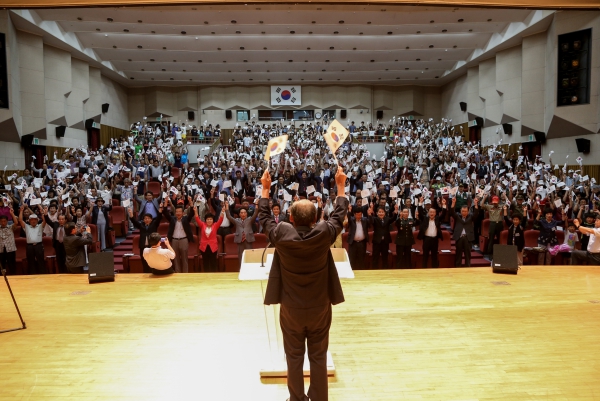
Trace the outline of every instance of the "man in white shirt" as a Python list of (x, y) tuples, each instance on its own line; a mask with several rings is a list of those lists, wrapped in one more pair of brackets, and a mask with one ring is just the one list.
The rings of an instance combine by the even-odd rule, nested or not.
[(595, 265), (600, 265), (600, 216), (596, 215), (594, 228), (588, 228), (580, 225), (579, 219), (575, 219), (574, 222), (575, 227), (583, 234), (588, 234), (590, 238), (588, 243), (587, 250), (573, 250), (572, 255), (572, 265), (580, 265), (584, 264)]
[(159, 275), (165, 275), (174, 273), (172, 266), (172, 261), (175, 257), (175, 252), (171, 246), (167, 238), (163, 239), (167, 249), (161, 248), (161, 237), (159, 233), (155, 232), (148, 237), (148, 243), (151, 248), (145, 248), (143, 252), (143, 257), (147, 262), (152, 274)]
[[(38, 216), (35, 214), (29, 214), (29, 224), (26, 224), (23, 218), (23, 212), (26, 206), (25, 204), (21, 208), (19, 216), (19, 222), (26, 234), (27, 242), (27, 247), (26, 251), (28, 266), (28, 274), (43, 274), (47, 273), (44, 261), (44, 250), (42, 242), (43, 231), (47, 222), (43, 221), (40, 225)], [(41, 214), (43, 214), (43, 210), (39, 204), (38, 206)]]

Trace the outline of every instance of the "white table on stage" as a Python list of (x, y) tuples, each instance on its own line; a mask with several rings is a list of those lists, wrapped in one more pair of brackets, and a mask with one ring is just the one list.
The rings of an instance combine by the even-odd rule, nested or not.
[[(269, 345), (269, 353), (261, 367), (260, 374), (261, 377), (283, 377), (287, 376), (287, 367), (279, 318), (279, 304), (275, 305), (264, 305), (265, 319), (266, 328)], [(267, 282), (273, 258), (274, 248), (267, 248), (264, 259), (263, 258), (264, 249), (253, 249), (244, 251), (239, 276), (239, 280), (260, 280), (264, 300)], [(332, 248), (331, 250), (338, 273), (339, 277), (345, 279), (354, 279), (354, 273), (351, 267), (347, 253), (344, 248)], [(327, 367), (328, 375), (335, 375), (335, 367), (331, 353), (327, 351)], [(305, 376), (309, 376), (310, 372), (308, 357), (306, 353), (303, 370)]]

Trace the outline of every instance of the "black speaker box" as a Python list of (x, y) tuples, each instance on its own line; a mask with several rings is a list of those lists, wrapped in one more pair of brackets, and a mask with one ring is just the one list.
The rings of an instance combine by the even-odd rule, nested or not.
[(460, 102), (459, 105), (460, 103), (460, 108), (462, 112), (466, 112), (467, 110), (467, 103), (465, 102)]
[(230, 110), (226, 110), (225, 113), (226, 119), (231, 119), (232, 117), (232, 111)]
[(90, 129), (94, 127), (93, 126), (94, 120), (92, 119), (87, 119), (85, 122), (85, 127), (86, 129)]
[(109, 109), (109, 105), (108, 103), (104, 103), (103, 105), (102, 103), (102, 113), (107, 113)]
[(114, 267), (114, 256), (113, 252), (94, 252), (88, 254), (89, 263), (88, 278), (90, 284), (102, 282), (111, 282), (115, 280)]
[(33, 134), (27, 134), (29, 135), (25, 135), (21, 136), (21, 143), (22, 147), (29, 147), (32, 145), (34, 136)]
[(57, 138), (63, 138), (65, 135), (66, 130), (66, 126), (58, 126), (54, 129), (56, 130), (56, 134)]
[(193, 121), (195, 117), (195, 115), (194, 111), (188, 111), (188, 120)]
[(517, 249), (517, 245), (505, 245), (495, 244), (493, 248), (493, 258), (492, 265), (493, 273), (506, 274), (517, 274), (519, 268), (518, 264)]
[(479, 117), (476, 117), (477, 128), (478, 127), (480, 128), (483, 127), (484, 123), (483, 118)]
[(344, 109), (340, 111), (340, 117), (341, 119), (345, 119), (347, 116), (347, 110)]
[(542, 144), (546, 142), (546, 136), (544, 132), (540, 132), (536, 131), (535, 133), (534, 131), (534, 135), (536, 139), (536, 141), (542, 143)]
[(580, 153), (590, 153), (590, 145), (591, 143), (589, 139), (581, 138), (575, 138), (575, 142), (577, 145), (577, 151)]
[(502, 124), (502, 125), (504, 133), (508, 135), (512, 135), (512, 124), (506, 123)]
[(376, 113), (377, 119), (382, 119), (383, 117), (383, 110), (377, 110), (377, 115)]

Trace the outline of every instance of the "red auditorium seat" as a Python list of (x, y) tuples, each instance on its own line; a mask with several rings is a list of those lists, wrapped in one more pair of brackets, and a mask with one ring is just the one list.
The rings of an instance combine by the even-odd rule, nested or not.
[(132, 237), (133, 248), (131, 253), (135, 256), (123, 256), (123, 265), (125, 273), (143, 273), (143, 266), (141, 261), (141, 257), (139, 245), (139, 241), (140, 235), (136, 235)]
[(16, 249), (16, 274), (21, 275), (28, 274), (28, 269), (26, 251), (27, 242), (26, 238), (15, 238)]
[(148, 183), (147, 191), (151, 191), (153, 194), (154, 198), (156, 198), (160, 196), (161, 194), (161, 184), (160, 182), (152, 181)]
[(54, 248), (52, 244), (52, 237), (43, 237), (42, 241), (44, 249), (44, 256), (46, 271), (47, 273), (52, 274), (58, 273), (58, 266), (56, 262), (56, 253)]
[(479, 248), (482, 253), (486, 253), (489, 240), (489, 234), (490, 220), (486, 218), (486, 219), (483, 220), (482, 224), (481, 233), (479, 237)]
[(115, 236), (119, 237), (123, 237), (127, 235), (128, 231), (127, 221), (125, 214), (125, 208), (121, 206), (113, 206), (110, 212), (111, 226), (114, 228)]
[(93, 224), (87, 224), (90, 228), (93, 241), (92, 245), (88, 247), (88, 252), (100, 252), (101, 244), (98, 238), (97, 226)]
[(239, 272), (240, 264), (238, 260), (238, 245), (234, 241), (234, 234), (230, 234), (225, 236), (224, 243), (224, 248), (225, 253), (223, 257), (223, 266), (225, 272)]

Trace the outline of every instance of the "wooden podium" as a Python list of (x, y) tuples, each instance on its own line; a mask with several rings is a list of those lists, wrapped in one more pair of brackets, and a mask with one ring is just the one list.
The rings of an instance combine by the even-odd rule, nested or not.
[[(279, 318), (279, 314), (280, 304), (276, 305), (264, 305), (265, 319), (266, 328), (269, 345), (269, 354), (262, 365), (260, 372), (261, 377), (287, 377), (287, 367)], [(264, 300), (267, 282), (275, 250), (275, 248), (267, 248), (266, 253), (264, 249), (253, 249), (244, 251), (239, 276), (239, 280), (260, 280), (262, 293)], [(332, 248), (331, 251), (340, 278), (350, 279), (354, 278), (354, 274), (351, 268), (347, 253), (344, 248)], [(335, 367), (331, 353), (328, 350), (327, 357), (327, 367), (328, 375), (335, 375)], [(304, 376), (310, 376), (308, 357), (306, 353), (303, 368)], [(264, 260), (262, 260), (263, 251), (264, 253)], [(264, 267), (260, 266), (264, 263)]]

